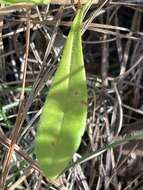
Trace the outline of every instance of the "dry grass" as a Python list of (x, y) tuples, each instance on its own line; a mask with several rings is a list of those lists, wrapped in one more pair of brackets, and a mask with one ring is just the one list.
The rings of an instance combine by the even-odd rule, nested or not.
[[(143, 124), (143, 104), (142, 100), (143, 90), (143, 49), (142, 40), (143, 32), (142, 21), (143, 4), (139, 1), (119, 1), (107, 0), (105, 1), (100, 1), (98, 5), (93, 5), (87, 15), (82, 29), (83, 35), (83, 47), (87, 77), (88, 92), (89, 96), (87, 126), (79, 152), (74, 155), (72, 164), (59, 180), (51, 183), (43, 176), (42, 171), (39, 170), (34, 152), (34, 142), (39, 116), (53, 76), (57, 67), (57, 63), (60, 58), (61, 52), (68, 33), (72, 18), (76, 11), (76, 7), (72, 5), (51, 5), (35, 7), (24, 7), (23, 9), (19, 7), (1, 8), (0, 13), (1, 17), (0, 22), (0, 124), (0, 153), (1, 189), (10, 190), (18, 189), (29, 190), (56, 189), (95, 190), (143, 190), (143, 157), (142, 153), (143, 147), (143, 141), (140, 139), (132, 140), (129, 144), (123, 145), (122, 137), (131, 134), (137, 133), (142, 134)], [(81, 164), (75, 165), (74, 163), (80, 161)], [(118, 140), (118, 143), (113, 143)]]

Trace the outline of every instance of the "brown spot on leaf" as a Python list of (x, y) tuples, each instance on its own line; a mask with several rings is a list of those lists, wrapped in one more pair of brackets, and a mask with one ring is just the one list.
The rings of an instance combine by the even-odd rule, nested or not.
[(78, 93), (80, 92), (76, 91), (75, 90), (74, 95), (78, 96), (80, 94)]
[(82, 105), (86, 105), (87, 106), (88, 105), (87, 101), (82, 100), (81, 103)]
[(56, 143), (54, 140), (52, 143), (51, 141), (51, 146), (54, 147), (55, 147)]

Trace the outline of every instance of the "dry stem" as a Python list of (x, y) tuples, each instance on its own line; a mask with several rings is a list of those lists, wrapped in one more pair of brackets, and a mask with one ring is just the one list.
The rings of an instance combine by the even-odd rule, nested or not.
[[(78, 2), (78, 0), (51, 0), (51, 2), (49, 3), (54, 4), (67, 4), (65, 5), (72, 4), (77, 4)], [(87, 2), (87, 0), (80, 0), (80, 3), (83, 4)], [(96, 4), (100, 1), (98, 0), (94, 0), (93, 3)]]

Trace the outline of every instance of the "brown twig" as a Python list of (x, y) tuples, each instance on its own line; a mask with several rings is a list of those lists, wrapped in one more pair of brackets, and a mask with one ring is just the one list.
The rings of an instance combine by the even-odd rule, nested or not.
[[(27, 41), (26, 46), (25, 59), (24, 72), (23, 70), (24, 76), (23, 74), (22, 90), (22, 94), (21, 92), (19, 107), (18, 114), (14, 129), (13, 130), (11, 136), (11, 142), (10, 147), (8, 151), (5, 156), (5, 159), (3, 163), (3, 166), (1, 178), (1, 182), (0, 186), (3, 187), (5, 183), (6, 178), (9, 171), (9, 164), (11, 160), (14, 150), (15, 145), (17, 142), (17, 140), (19, 132), (21, 125), (21, 121), (23, 114), (24, 98), (24, 93), (26, 77), (27, 64), (29, 48), (29, 44), (30, 28), (30, 19), (28, 19), (27, 24), (27, 30), (26, 35)], [(28, 11), (28, 18), (30, 18), (30, 14), (31, 10), (30, 8)]]
[[(64, 5), (73, 4), (78, 4), (79, 2), (79, 0), (51, 0), (51, 2), (49, 3), (54, 4), (66, 4)], [(80, 0), (80, 4), (85, 4), (87, 1), (88, 0)], [(96, 4), (100, 1), (98, 0), (94, 0), (93, 3)]]

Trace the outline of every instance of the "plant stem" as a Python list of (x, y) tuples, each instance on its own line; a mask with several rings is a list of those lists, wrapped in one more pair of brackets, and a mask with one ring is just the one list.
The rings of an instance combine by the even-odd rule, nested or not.
[[(51, 2), (49, 3), (54, 4), (66, 4), (64, 5), (73, 4), (78, 4), (78, 0), (51, 0)], [(87, 2), (87, 0), (80, 0), (80, 3), (83, 4)], [(98, 0), (94, 0), (94, 2), (92, 3), (96, 4), (100, 1)]]

